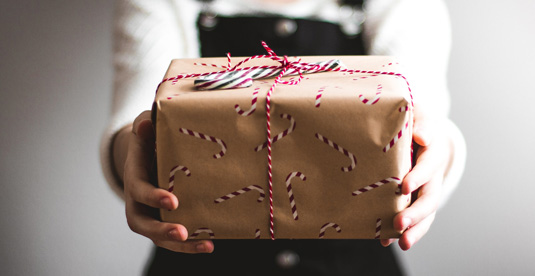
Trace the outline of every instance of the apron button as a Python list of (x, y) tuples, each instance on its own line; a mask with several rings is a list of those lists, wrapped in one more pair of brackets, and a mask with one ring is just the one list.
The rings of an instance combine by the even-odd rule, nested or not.
[(281, 252), (276, 255), (276, 262), (278, 266), (284, 269), (289, 269), (295, 267), (300, 261), (299, 255), (293, 251), (289, 250), (286, 250)]
[(295, 33), (297, 29), (297, 25), (295, 21), (290, 19), (281, 19), (276, 22), (275, 27), (275, 33), (280, 37), (287, 37)]
[(218, 19), (216, 14), (212, 13), (204, 13), (200, 15), (199, 21), (199, 25), (206, 31), (210, 31), (214, 29), (217, 25), (218, 23)]

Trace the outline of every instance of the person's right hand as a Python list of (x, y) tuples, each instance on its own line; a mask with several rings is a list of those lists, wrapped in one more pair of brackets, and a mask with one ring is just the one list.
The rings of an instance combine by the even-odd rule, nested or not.
[(123, 175), (126, 212), (126, 216), (128, 224), (131, 230), (152, 240), (155, 245), (172, 251), (190, 253), (210, 253), (214, 250), (214, 246), (212, 242), (208, 240), (187, 241), (188, 235), (188, 231), (183, 225), (163, 222), (156, 219), (158, 208), (164, 208), (170, 210), (178, 208), (179, 203), (177, 197), (172, 193), (160, 188), (157, 188), (150, 183), (150, 174), (152, 167), (152, 163), (154, 156), (155, 142), (155, 138), (150, 115), (150, 111), (145, 111), (136, 118), (133, 124), (131, 133), (129, 133), (128, 146)]

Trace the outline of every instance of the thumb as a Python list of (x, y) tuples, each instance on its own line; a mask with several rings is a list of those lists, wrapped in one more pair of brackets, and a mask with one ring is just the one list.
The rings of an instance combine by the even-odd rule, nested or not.
[(132, 131), (137, 137), (144, 141), (148, 143), (152, 143), (156, 139), (155, 138), (151, 117), (151, 112), (149, 111), (144, 111), (135, 119), (133, 124)]
[(435, 128), (433, 117), (431, 112), (427, 109), (421, 105), (415, 105), (414, 110), (414, 120), (413, 135), (413, 139), (418, 145), (423, 146), (428, 146), (432, 141), (434, 137), (434, 133), (433, 129)]

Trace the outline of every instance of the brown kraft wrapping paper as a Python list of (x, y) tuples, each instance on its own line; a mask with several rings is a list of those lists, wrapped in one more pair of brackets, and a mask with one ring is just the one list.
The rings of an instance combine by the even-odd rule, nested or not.
[[(272, 140), (274, 235), (276, 239), (355, 239), (396, 238), (400, 235), (392, 226), (393, 217), (409, 205), (410, 197), (398, 193), (398, 185), (411, 168), (412, 116), (411, 98), (406, 81), (401, 76), (366, 73), (324, 72), (305, 75), (298, 85), (277, 84), (271, 98), (271, 120)], [(253, 80), (253, 85), (247, 88), (201, 91), (194, 88), (192, 79), (163, 82), (158, 89), (153, 110), (156, 133), (158, 187), (165, 189), (172, 187), (180, 202), (178, 210), (160, 210), (161, 220), (183, 224), (192, 238), (241, 239), (270, 238), (270, 208), (268, 175), (267, 148), (257, 149), (266, 142), (266, 93), (273, 84), (275, 78)], [(303, 62), (316, 62), (339, 58), (348, 69), (402, 73), (399, 66), (391, 57), (375, 56), (325, 56), (321, 57), (302, 57)], [(171, 62), (165, 78), (186, 74), (220, 71), (223, 70), (194, 63), (227, 65), (227, 58), (177, 59)], [(268, 59), (253, 59), (246, 66), (280, 64)]]

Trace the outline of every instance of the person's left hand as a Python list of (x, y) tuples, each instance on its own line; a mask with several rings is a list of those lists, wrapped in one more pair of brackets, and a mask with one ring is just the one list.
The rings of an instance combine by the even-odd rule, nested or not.
[[(445, 119), (440, 120), (433, 116), (431, 112), (427, 112), (422, 106), (417, 106), (414, 111), (414, 118), (413, 139), (416, 144), (414, 158), (416, 158), (416, 163), (412, 171), (407, 174), (402, 182), (401, 190), (404, 195), (412, 194), (417, 198), (409, 207), (397, 214), (394, 218), (394, 228), (398, 231), (404, 231), (399, 239), (399, 245), (402, 250), (408, 250), (426, 234), (434, 220), (440, 202), (442, 198), (442, 188), (443, 180), (447, 171), (449, 162), (453, 154), (453, 148), (448, 134), (444, 131), (442, 126)], [(381, 239), (382, 246), (388, 246), (393, 243), (396, 239)]]

